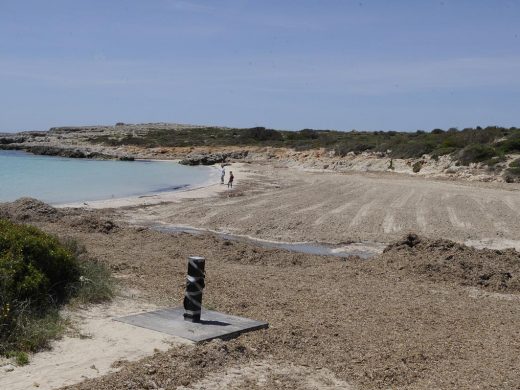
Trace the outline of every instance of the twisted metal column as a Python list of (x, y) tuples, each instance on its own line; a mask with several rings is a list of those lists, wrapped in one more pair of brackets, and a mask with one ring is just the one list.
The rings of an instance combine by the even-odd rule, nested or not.
[(186, 321), (195, 322), (200, 322), (202, 297), (202, 292), (205, 286), (204, 279), (205, 275), (204, 271), (205, 267), (205, 257), (191, 256), (188, 259), (188, 272), (186, 284), (186, 290), (184, 300), (184, 307), (185, 311), (183, 316)]

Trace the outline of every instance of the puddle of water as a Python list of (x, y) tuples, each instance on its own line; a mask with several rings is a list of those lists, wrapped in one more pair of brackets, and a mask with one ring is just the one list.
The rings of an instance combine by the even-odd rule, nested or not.
[(477, 249), (484, 249), (484, 248), (501, 250), (509, 248), (513, 248), (520, 252), (520, 240), (513, 240), (501, 238), (492, 238), (490, 239), (472, 240), (470, 239), (465, 241), (464, 244), (468, 246), (471, 246)]
[(308, 242), (294, 243), (271, 241), (244, 236), (190, 227), (170, 225), (156, 225), (151, 227), (154, 230), (170, 233), (186, 233), (196, 235), (210, 233), (227, 240), (251, 243), (266, 248), (282, 249), (288, 251), (316, 255), (341, 257), (342, 258), (357, 256), (363, 259), (368, 259), (381, 253), (387, 244), (372, 242), (362, 242), (349, 244), (337, 245), (322, 243), (314, 243)]
[(196, 235), (200, 235), (211, 231), (205, 231), (205, 230), (188, 227), (175, 226), (167, 225), (155, 225), (150, 227), (152, 228), (150, 229), (155, 230), (160, 232), (169, 233), (186, 233)]

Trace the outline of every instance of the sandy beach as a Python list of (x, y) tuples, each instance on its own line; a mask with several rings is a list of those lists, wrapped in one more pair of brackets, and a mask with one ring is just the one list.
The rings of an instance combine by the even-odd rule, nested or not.
[(520, 213), (520, 186), (516, 184), (507, 184), (441, 180), (429, 178), (420, 178), (390, 173), (342, 173), (318, 172), (267, 164), (246, 164), (240, 167), (239, 177), (240, 183), (235, 193), (227, 194), (223, 192), (217, 197), (193, 198), (182, 203), (171, 203), (145, 207), (132, 207), (121, 212), (125, 220), (143, 224), (159, 222), (176, 225), (184, 225), (281, 241), (312, 241), (334, 243), (366, 241), (388, 243), (397, 239), (410, 232), (437, 238), (447, 238), (474, 246), (501, 249), (512, 247), (520, 249)]
[(87, 1), (28, 1), (0, 1), (0, 390), (520, 390), (520, 31), (520, 1), (304, 1), (286, 2), (229, 0)]
[[(248, 334), (230, 342), (213, 342), (196, 346), (175, 340), (169, 348), (163, 334), (138, 328), (122, 330), (108, 321), (102, 332), (89, 325), (99, 319), (99, 307), (81, 311), (87, 337), (58, 340), (53, 350), (34, 357), (29, 365), (0, 375), (0, 386), (18, 390), (30, 385), (48, 389), (76, 383), (67, 389), (204, 389), (280, 389), (338, 389), (515, 388), (520, 381), (518, 332), (520, 288), (520, 255), (509, 247), (519, 247), (520, 188), (516, 185), (447, 181), (388, 174), (350, 174), (317, 172), (271, 164), (238, 164), (227, 167), (237, 173), (233, 190), (219, 184), (167, 194), (146, 205), (139, 198), (125, 201), (115, 200), (73, 208), (57, 208), (29, 203), (4, 206), (2, 212), (12, 219), (29, 222), (59, 236), (73, 237), (85, 244), (90, 255), (110, 265), (122, 291), (133, 291), (118, 311), (101, 309), (106, 322), (118, 315), (153, 307), (172, 307), (182, 303), (186, 257), (195, 254), (208, 258), (206, 306), (224, 312), (270, 322), (270, 329)], [(345, 245), (372, 243), (382, 247), (370, 260), (314, 255), (261, 246), (249, 241), (231, 241), (213, 232), (227, 232), (267, 241), (335, 243)], [(205, 229), (196, 234), (181, 232), (160, 232), (151, 228), (157, 224)], [(52, 376), (48, 374), (49, 365), (54, 365)]]

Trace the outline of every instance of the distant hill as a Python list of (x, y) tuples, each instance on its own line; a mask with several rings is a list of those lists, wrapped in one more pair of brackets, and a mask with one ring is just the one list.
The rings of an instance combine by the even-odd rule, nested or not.
[(112, 146), (133, 145), (147, 148), (156, 147), (219, 146), (267, 146), (289, 148), (300, 150), (323, 148), (333, 150), (338, 156), (344, 156), (349, 153), (376, 152), (392, 158), (418, 158), (426, 154), (436, 157), (449, 154), (459, 160), (461, 164), (466, 165), (472, 162), (484, 162), (491, 166), (503, 160), (505, 154), (520, 153), (520, 128), (506, 128), (493, 126), (482, 128), (451, 129), (447, 130), (435, 129), (430, 132), (422, 131), (411, 132), (385, 131), (344, 131), (304, 129), (299, 131), (276, 130), (263, 127), (245, 128), (237, 128), (159, 124), (118, 126), (117, 132), (93, 135), (88, 139), (90, 143)]

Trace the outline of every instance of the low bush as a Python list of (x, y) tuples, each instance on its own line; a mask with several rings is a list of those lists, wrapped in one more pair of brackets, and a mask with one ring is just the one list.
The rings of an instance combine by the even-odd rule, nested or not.
[(251, 128), (246, 130), (243, 134), (243, 138), (246, 140), (265, 141), (278, 141), (283, 140), (283, 136), (279, 131), (271, 129), (267, 129), (264, 127), (257, 127)]
[(155, 147), (240, 146), (249, 145), (293, 148), (297, 150), (324, 148), (328, 150), (334, 150), (337, 156), (346, 156), (349, 152), (358, 153), (369, 151), (378, 152), (390, 158), (420, 158), (425, 154), (429, 154), (434, 158), (451, 153), (456, 158), (461, 155), (460, 165), (466, 165), (472, 162), (484, 162), (494, 157), (520, 151), (520, 129), (489, 126), (484, 128), (479, 127), (460, 130), (451, 127), (448, 131), (436, 129), (430, 132), (419, 131), (413, 132), (385, 131), (340, 131), (305, 129), (298, 131), (292, 131), (269, 129), (263, 127), (247, 128), (201, 127), (182, 127), (169, 129), (147, 128), (145, 132), (133, 135), (115, 136), (102, 135), (90, 138), (90, 142), (114, 146), (125, 145), (132, 145), (144, 147)]
[(520, 181), (520, 158), (513, 161), (509, 164), (509, 168), (506, 170), (505, 174), (505, 178), (506, 182), (515, 182)]
[(435, 145), (430, 142), (412, 141), (401, 143), (392, 148), (392, 156), (396, 158), (419, 158), (426, 154), (430, 153), (435, 149)]
[(114, 286), (110, 271), (105, 264), (95, 261), (90, 260), (85, 262), (80, 262), (80, 283), (72, 286), (74, 301), (80, 303), (100, 303), (112, 299), (114, 295)]
[(520, 158), (519, 158), (515, 160), (510, 163), (509, 166), (511, 168), (520, 168)]
[(18, 225), (4, 219), (0, 219), (0, 355), (15, 355), (24, 352), (36, 351), (46, 346), (49, 340), (55, 338), (62, 332), (64, 325), (59, 316), (58, 310), (61, 305), (75, 298), (83, 302), (96, 302), (112, 298), (113, 288), (110, 275), (107, 269), (102, 265), (78, 256), (84, 249), (75, 242), (61, 243), (58, 239), (43, 232), (37, 228), (25, 225)]
[(436, 149), (431, 153), (431, 157), (436, 160), (441, 156), (448, 155), (453, 153), (458, 149), (454, 147), (442, 147)]
[(423, 165), (422, 161), (418, 161), (414, 163), (412, 167), (413, 172), (416, 173), (420, 172), (420, 169), (421, 171)]
[(25, 365), (29, 363), (29, 358), (26, 352), (12, 352), (7, 354), (7, 357), (14, 359), (17, 365), (21, 366)]
[(491, 159), (484, 161), (490, 168), (493, 167), (499, 163), (506, 161), (506, 157), (502, 155), (498, 156), (496, 156), (491, 158)]
[(103, 263), (89, 258), (85, 246), (74, 239), (68, 238), (64, 238), (60, 243), (69, 250), (78, 261), (78, 265), (80, 270), (80, 275), (78, 283), (71, 284), (70, 289), (71, 297), (75, 303), (98, 303), (110, 300), (114, 297), (114, 285), (109, 268)]
[(507, 139), (498, 143), (497, 146), (502, 151), (505, 153), (509, 153), (520, 152), (520, 134), (515, 134), (513, 135)]
[(468, 165), (471, 163), (481, 162), (489, 160), (497, 155), (497, 151), (492, 146), (483, 144), (470, 144), (462, 150), (459, 154), (458, 162), (462, 165)]
[(336, 146), (335, 145), (334, 152), (336, 156), (345, 157), (348, 153), (352, 151), (351, 148), (347, 145), (342, 143)]
[(42, 232), (36, 228), (24, 225), (17, 225), (5, 220), (0, 220), (0, 271), (2, 307), (18, 302), (29, 301), (32, 307), (44, 309), (50, 304), (63, 302), (68, 296), (70, 284), (79, 281), (80, 270), (77, 262), (72, 253), (59, 243), (57, 239)]

